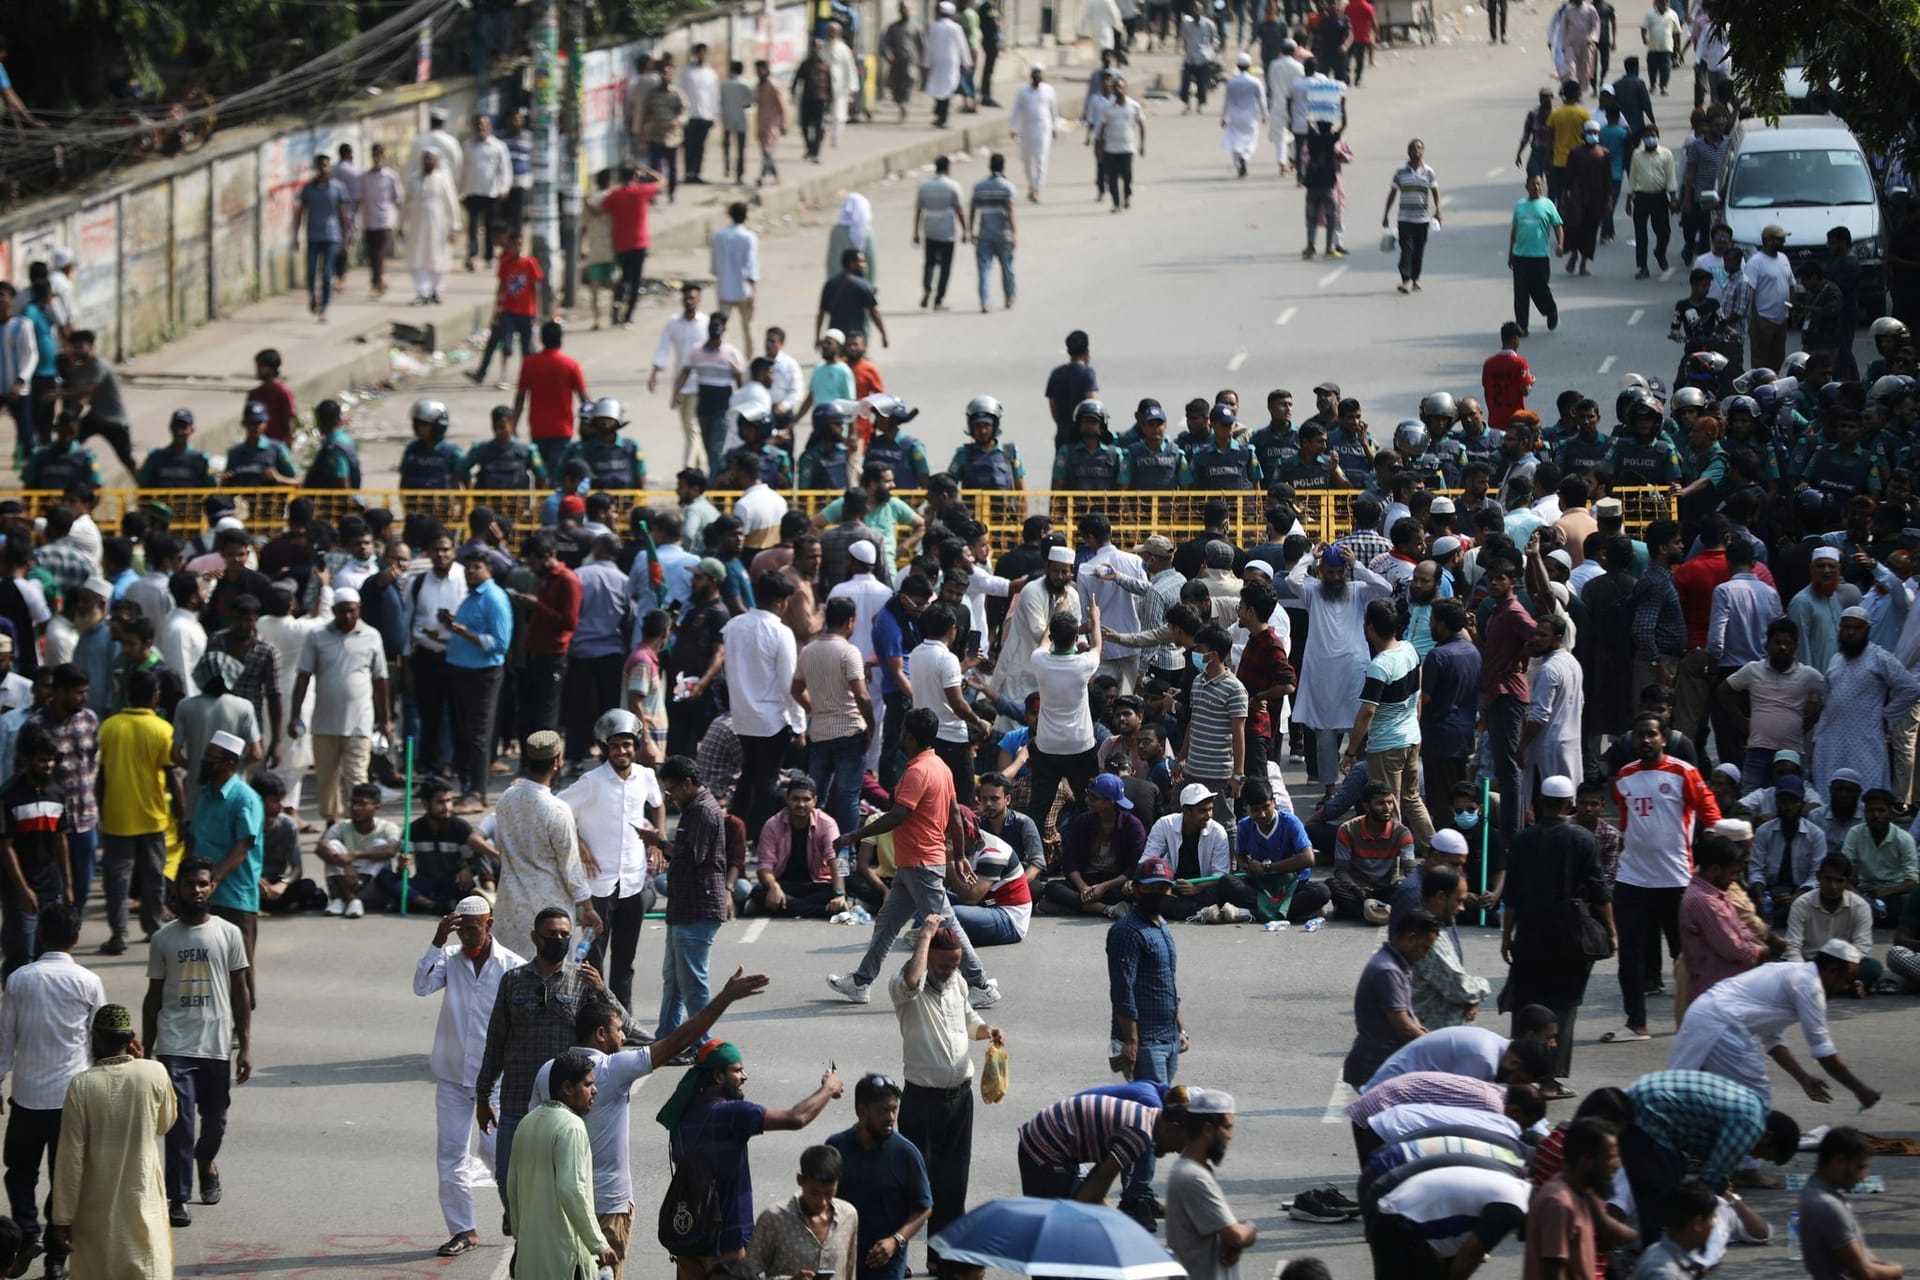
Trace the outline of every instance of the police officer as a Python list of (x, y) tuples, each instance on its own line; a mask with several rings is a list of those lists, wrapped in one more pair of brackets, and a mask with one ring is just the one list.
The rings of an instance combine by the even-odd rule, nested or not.
[(413, 404), (410, 415), (413, 437), (403, 452), (399, 468), (400, 487), (404, 490), (449, 490), (457, 487), (461, 462), (460, 450), (446, 439), (450, 425), (450, 413), (442, 401), (422, 398)]
[(1166, 491), (1191, 487), (1194, 478), (1188, 456), (1166, 437), (1167, 423), (1164, 410), (1156, 400), (1143, 404), (1132, 442), (1125, 447), (1134, 489), (1148, 491)]
[(1342, 471), (1338, 459), (1328, 450), (1326, 429), (1316, 422), (1310, 421), (1300, 427), (1301, 451), (1293, 462), (1285, 466), (1279, 479), (1297, 490), (1317, 490), (1354, 487)]
[(169, 425), (170, 442), (168, 446), (151, 450), (138, 471), (136, 482), (142, 489), (209, 488), (212, 482), (209, 463), (205, 455), (190, 444), (194, 429), (194, 416), (190, 410), (183, 408), (173, 411)]
[(970, 400), (965, 411), (966, 430), (971, 439), (957, 450), (946, 472), (968, 490), (1012, 491), (1024, 488), (1025, 470), (1014, 445), (1000, 441), (1003, 407), (995, 397), (983, 395)]
[(784, 489), (793, 487), (793, 460), (788, 451), (771, 442), (774, 425), (770, 408), (749, 405), (736, 412), (736, 426), (742, 443), (725, 453), (724, 464), (726, 472), (732, 473), (741, 457), (758, 460), (761, 480), (769, 486)]
[(1826, 441), (1814, 450), (1802, 475), (1807, 485), (1820, 490), (1839, 502), (1864, 493), (1878, 493), (1883, 486), (1883, 479), (1876, 457), (1860, 446), (1862, 427), (1860, 414), (1850, 408), (1835, 406), (1828, 414), (1823, 434)]
[[(846, 402), (830, 401), (814, 406), (811, 417), (812, 430), (806, 446), (798, 459), (798, 488), (805, 490), (824, 490), (845, 491), (850, 480), (850, 454), (845, 442), (854, 415)], [(743, 417), (753, 410), (741, 410)], [(768, 427), (774, 420), (769, 416)]]
[(1079, 439), (1057, 451), (1052, 474), (1053, 487), (1060, 490), (1083, 491), (1113, 490), (1128, 487), (1130, 480), (1127, 458), (1112, 441), (1109, 413), (1100, 401), (1090, 399), (1079, 402), (1074, 411), (1073, 420)]
[(1201, 491), (1257, 489), (1263, 480), (1260, 465), (1251, 447), (1232, 439), (1238, 416), (1226, 404), (1216, 403), (1207, 411), (1209, 438), (1194, 447), (1188, 457), (1193, 486)]
[(621, 401), (608, 397), (593, 402), (579, 436), (563, 454), (563, 464), (577, 459), (587, 466), (593, 488), (608, 490), (645, 489), (647, 469), (639, 445), (619, 434), (629, 422)]
[(29, 490), (47, 490), (65, 492), (77, 483), (87, 483), (98, 489), (102, 483), (95, 455), (83, 445), (76, 442), (77, 419), (63, 412), (53, 423), (50, 442), (35, 450), (22, 469), (22, 488)]
[(491, 413), (492, 438), (476, 445), (460, 460), (457, 471), (464, 487), (486, 491), (524, 491), (536, 485), (544, 489), (548, 482), (543, 461), (537, 449), (515, 438), (515, 419), (511, 406), (495, 406)]
[(1291, 391), (1277, 389), (1269, 393), (1267, 401), (1270, 422), (1253, 434), (1248, 442), (1264, 476), (1277, 477), (1284, 465), (1299, 455), (1299, 434), (1292, 421), (1293, 399)]
[(1489, 431), (1482, 408), (1476, 400), (1465, 398), (1458, 402), (1456, 408), (1458, 429), (1453, 438), (1458, 441), (1462, 452), (1462, 465), (1469, 461), (1483, 462), (1492, 467), (1496, 465), (1495, 460), (1501, 449), (1505, 433)]
[(1629, 388), (1626, 418), (1627, 432), (1616, 438), (1608, 457), (1616, 486), (1647, 485), (1667, 486), (1680, 483), (1684, 475), (1680, 457), (1662, 430), (1664, 415), (1659, 405), (1642, 388)]
[(1420, 477), (1427, 488), (1458, 488), (1459, 464), (1451, 459), (1459, 457), (1456, 444), (1451, 458), (1443, 447), (1454, 443), (1443, 437), (1437, 440), (1431, 435), (1428, 426), (1416, 419), (1408, 419), (1396, 424), (1393, 437), (1393, 448), (1400, 458), (1400, 467)]
[[(1554, 461), (1563, 474), (1585, 477), (1595, 465), (1606, 461), (1611, 451), (1613, 442), (1599, 435), (1600, 408), (1592, 399), (1582, 398), (1571, 407), (1570, 416), (1574, 431), (1559, 442), (1554, 451)], [(1696, 389), (1684, 389), (1676, 395), (1676, 406), (1680, 395), (1690, 390), (1704, 403), (1704, 396)]]
[(866, 401), (872, 416), (872, 435), (866, 446), (864, 461), (866, 465), (880, 464), (892, 469), (897, 484), (905, 488), (924, 488), (932, 472), (924, 446), (918, 439), (901, 431), (901, 427), (918, 416), (920, 410), (907, 407), (899, 398), (889, 394), (877, 394)]
[(226, 458), (226, 470), (220, 477), (221, 484), (241, 486), (277, 484), (291, 486), (297, 483), (298, 475), (291, 452), (284, 443), (262, 436), (270, 416), (266, 405), (256, 400), (248, 400), (244, 405), (242, 417), (243, 440), (229, 447)]

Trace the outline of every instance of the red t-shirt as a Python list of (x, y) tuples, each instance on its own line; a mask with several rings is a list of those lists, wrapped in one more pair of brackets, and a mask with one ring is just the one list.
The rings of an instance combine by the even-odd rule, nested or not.
[(247, 399), (262, 403), (267, 409), (268, 419), (263, 429), (264, 436), (282, 443), (292, 443), (292, 424), (296, 415), (296, 406), (292, 391), (282, 382), (274, 380), (259, 385), (248, 392)]
[(913, 810), (912, 816), (893, 830), (894, 860), (897, 868), (944, 866), (946, 859), (946, 829), (955, 799), (955, 788), (951, 771), (932, 749), (921, 751), (908, 763), (893, 791), (892, 800)]
[(641, 182), (621, 186), (608, 193), (600, 206), (610, 219), (612, 248), (618, 253), (647, 248), (650, 244), (648, 220), (651, 203), (660, 192), (659, 183)]
[(544, 349), (523, 360), (518, 386), (527, 396), (531, 439), (570, 439), (574, 431), (573, 405), (576, 396), (583, 400), (587, 393), (583, 370), (574, 358), (557, 349)]
[(538, 284), (545, 276), (537, 260), (526, 254), (511, 258), (503, 257), (498, 268), (500, 309), (507, 314), (530, 316), (537, 314)]
[(1371, 43), (1375, 16), (1374, 6), (1367, 0), (1349, 0), (1346, 12), (1350, 27), (1353, 42), (1357, 44)]
[(854, 377), (856, 398), (864, 398), (885, 392), (885, 388), (879, 371), (872, 361), (863, 355), (859, 360), (850, 363), (849, 368)]
[(1518, 352), (1502, 349), (1483, 362), (1482, 382), (1487, 404), (1487, 423), (1494, 431), (1504, 431), (1513, 414), (1526, 408), (1525, 398), (1532, 382), (1528, 364)]

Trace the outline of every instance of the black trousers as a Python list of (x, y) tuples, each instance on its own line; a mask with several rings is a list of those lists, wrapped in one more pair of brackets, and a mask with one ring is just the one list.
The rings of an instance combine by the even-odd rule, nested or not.
[(1558, 1023), (1558, 1036), (1553, 1070), (1556, 1079), (1570, 1076), (1575, 1034), (1575, 1025), (1593, 964), (1572, 962), (1522, 946), (1517, 948), (1501, 1008), (1515, 1015), (1526, 1005), (1537, 1004), (1552, 1010)]
[(620, 277), (614, 291), (611, 316), (614, 323), (622, 323), (630, 320), (640, 292), (647, 253), (647, 248), (618, 251), (615, 256), (620, 270)]
[(1103, 152), (1101, 158), (1107, 189), (1116, 208), (1130, 204), (1133, 184), (1133, 152), (1114, 154)]
[[(825, 135), (825, 123), (828, 103), (823, 100), (814, 100), (803, 97), (800, 102), (800, 125), (807, 159), (818, 159)], [(936, 103), (936, 116), (944, 118)]]
[[(1327, 880), (1312, 880), (1295, 886), (1285, 917), (1292, 924), (1304, 924), (1307, 920), (1320, 917), (1322, 908), (1331, 900), (1331, 891)], [(1216, 883), (1218, 900), (1250, 911), (1255, 909), (1260, 887), (1254, 880), (1236, 874), (1226, 874)]]
[(592, 899), (594, 908), (605, 923), (590, 945), (588, 960), (604, 976), (610, 990), (623, 1007), (632, 1009), (632, 985), (637, 945), (644, 927), (646, 911), (653, 905), (654, 895), (649, 883), (639, 892), (623, 897), (612, 894)]
[(949, 768), (953, 775), (957, 799), (960, 804), (971, 806), (974, 802), (974, 765), (973, 752), (970, 744), (951, 742), (937, 739), (933, 745), (936, 754)]
[(1021, 1195), (1029, 1197), (1059, 1199), (1067, 1199), (1072, 1197), (1081, 1180), (1078, 1169), (1045, 1165), (1034, 1159), (1023, 1147), (1018, 1150), (1017, 1160), (1021, 1179)]
[[(745, 915), (773, 915), (793, 919), (826, 919), (830, 915), (826, 907), (835, 897), (831, 883), (811, 883), (805, 889), (783, 888), (785, 903), (781, 911), (773, 912), (766, 907), (767, 886), (756, 881), (741, 912)], [(884, 900), (884, 895), (878, 895), (870, 900), (877, 903)], [(849, 876), (849, 887), (853, 880)]]
[(1684, 1154), (1663, 1146), (1636, 1125), (1630, 1123), (1619, 1134), (1618, 1147), (1623, 1169), (1627, 1176), (1639, 1216), (1638, 1226), (1642, 1232), (1661, 1231), (1661, 1210), (1688, 1175), (1687, 1162)]
[(1506, 35), (1508, 0), (1486, 0), (1485, 7), (1488, 18), (1490, 40), (1504, 40)]
[(568, 655), (545, 655), (528, 653), (517, 691), (519, 702), (519, 737), (523, 740), (533, 733), (543, 730), (562, 731), (561, 705), (568, 663)]
[(1467, 778), (1469, 760), (1465, 757), (1446, 757), (1435, 754), (1422, 754), (1421, 765), (1425, 786), (1424, 799), (1430, 816), (1437, 820), (1449, 811), (1453, 787)]
[(709, 119), (691, 118), (686, 122), (683, 146), (683, 152), (686, 180), (692, 182), (701, 181), (705, 150), (714, 122)]
[(1420, 280), (1430, 225), (1425, 222), (1409, 222), (1403, 221), (1398, 223), (1400, 245), (1399, 272), (1402, 282), (1414, 282)]
[(778, 733), (768, 736), (737, 734), (742, 756), (742, 771), (729, 805), (729, 811), (742, 819), (747, 828), (749, 843), (757, 841), (761, 828), (781, 802), (776, 796), (775, 788), (793, 732), (783, 726)]
[[(951, 104), (951, 97), (935, 99), (934, 108), (934, 123), (936, 127), (946, 128)], [(803, 101), (803, 131), (805, 105)], [(817, 153), (817, 147), (814, 151), (810, 151), (810, 155)]]
[(1513, 300), (1515, 320), (1524, 333), (1529, 328), (1530, 304), (1538, 309), (1546, 319), (1550, 328), (1557, 325), (1558, 311), (1551, 287), (1552, 258), (1548, 257), (1531, 257), (1515, 256), (1512, 260)]
[[(1030, 749), (1031, 784), (1027, 812), (1038, 828), (1044, 828), (1060, 783), (1066, 782), (1075, 804), (1082, 802), (1087, 788), (1098, 771), (1096, 751), (1091, 749), (1071, 755), (1059, 755)], [(1064, 813), (1060, 825), (1066, 825)]]
[(1451, 1274), (1451, 1260), (1439, 1257), (1423, 1236), (1417, 1224), (1400, 1214), (1378, 1213), (1370, 1207), (1363, 1213), (1365, 1237), (1372, 1259), (1375, 1280), (1446, 1280)]
[(448, 684), (448, 707), (451, 723), (455, 772), (463, 791), (485, 798), (490, 778), (497, 710), (506, 668), (502, 666), (483, 668), (465, 668), (448, 666), (447, 670)]
[(992, 100), (991, 85), (999, 51), (996, 45), (983, 51), (979, 84), (980, 95), (983, 101)]
[(563, 686), (566, 730), (566, 757), (569, 763), (585, 762), (594, 741), (593, 725), (607, 710), (624, 706), (621, 687), (623, 655), (614, 654), (589, 658), (570, 656)]
[[(693, 756), (706, 729), (714, 717), (714, 698), (710, 691), (694, 698), (668, 701), (668, 754)], [(750, 838), (757, 839), (757, 833), (751, 833)]]
[(1697, 202), (1690, 201), (1680, 214), (1683, 243), (1682, 255), (1689, 262), (1698, 255), (1705, 252), (1709, 248), (1712, 215)]
[(901, 769), (896, 762), (900, 734), (905, 714), (912, 709), (910, 695), (901, 691), (883, 695), (884, 705), (879, 773), (882, 788), (890, 792), (900, 776)]
[(1636, 243), (1636, 265), (1638, 269), (1647, 269), (1650, 227), (1654, 240), (1653, 254), (1656, 261), (1664, 271), (1671, 234), (1670, 202), (1664, 193), (1633, 193), (1629, 195)]
[(451, 759), (452, 743), (443, 740), (442, 728), (449, 711), (449, 670), (445, 655), (417, 647), (409, 659), (413, 696), (420, 723), (416, 760), (417, 767), (434, 770)]
[(1646, 986), (1659, 980), (1661, 969), (1659, 946), (1663, 933), (1671, 956), (1679, 956), (1680, 948), (1678, 913), (1684, 888), (1646, 888), (1617, 882), (1614, 888), (1614, 910), (1619, 939), (1618, 974), (1627, 1025), (1643, 1029), (1647, 1026)]
[(924, 242), (923, 281), (923, 306), (925, 296), (931, 294), (936, 304), (944, 303), (952, 270), (955, 242), (950, 239), (942, 240), (929, 237)]
[(903, 1088), (898, 1124), (899, 1132), (919, 1149), (927, 1168), (932, 1194), (931, 1216), (923, 1234), (929, 1239), (965, 1213), (970, 1171), (975, 1101), (970, 1083), (947, 1090), (908, 1083)]
[(107, 441), (118, 459), (130, 475), (137, 476), (138, 466), (133, 454), (129, 427), (127, 423), (105, 420), (90, 411), (79, 420), (76, 438), (82, 442), (97, 436)]
[[(36, 1201), (39, 1171), (43, 1157), (47, 1166), (48, 1192), (45, 1212), (50, 1218), (52, 1185), (61, 1131), (62, 1109), (29, 1109), (16, 1103), (8, 1114), (4, 1142), (5, 1183), (12, 1218), (21, 1229), (25, 1243), (30, 1244), (38, 1240), (42, 1234), (41, 1210)], [(63, 1259), (67, 1253), (48, 1242), (49, 1259)]]
[(1674, 55), (1671, 51), (1650, 51), (1646, 54), (1647, 72), (1647, 82), (1650, 89), (1665, 94), (1669, 86)]
[(468, 214), (466, 258), (470, 266), (474, 257), (484, 255), (484, 260), (491, 265), (494, 255), (493, 231), (495, 200), (492, 196), (467, 195), (462, 200)]

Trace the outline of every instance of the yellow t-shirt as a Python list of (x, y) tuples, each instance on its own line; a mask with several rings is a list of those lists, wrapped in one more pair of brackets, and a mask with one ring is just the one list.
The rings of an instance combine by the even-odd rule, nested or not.
[(173, 727), (150, 708), (127, 708), (100, 723), (98, 737), (105, 787), (98, 828), (106, 836), (138, 836), (167, 831), (172, 816), (163, 772), (169, 767), (173, 743)]
[(1558, 168), (1565, 167), (1572, 149), (1580, 144), (1584, 126), (1591, 117), (1586, 108), (1573, 104), (1562, 103), (1549, 114), (1548, 122), (1553, 138), (1552, 166)]

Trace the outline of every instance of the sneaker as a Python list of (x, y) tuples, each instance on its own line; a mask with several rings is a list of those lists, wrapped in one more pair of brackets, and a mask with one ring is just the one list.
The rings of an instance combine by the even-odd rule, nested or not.
[(1638, 280), (1642, 280), (1650, 278), (1650, 271), (1645, 267), (1641, 267), (1636, 270), (1634, 278)]
[(364, 917), (365, 909), (363, 901), (357, 898), (345, 904), (343, 912), (344, 917), (348, 919), (358, 919)]
[(971, 989), (969, 993), (969, 1002), (973, 1008), (989, 1008), (1002, 1002), (1003, 994), (997, 983), (997, 979), (989, 978), (985, 986)]
[(1373, 925), (1383, 925), (1387, 923), (1390, 917), (1390, 909), (1387, 903), (1371, 899), (1364, 902), (1363, 913), (1366, 923)]
[(126, 953), (128, 947), (124, 937), (114, 935), (100, 945), (97, 950), (97, 954), (108, 956), (118, 956)]
[(1315, 1188), (1298, 1194), (1287, 1207), (1287, 1213), (1290, 1218), (1301, 1221), (1320, 1223), (1339, 1223), (1348, 1221), (1351, 1215), (1341, 1202), (1346, 1199), (1329, 1188)]
[(1106, 908), (1105, 913), (1110, 920), (1119, 920), (1130, 913), (1130, 904), (1123, 902), (1114, 904)]
[(1336, 246), (1326, 251), (1325, 257), (1332, 259), (1344, 259), (1349, 255), (1343, 247)]
[(1250, 910), (1231, 904), (1221, 904), (1219, 908), (1219, 923), (1236, 924), (1249, 923), (1253, 921), (1253, 914)]
[(329, 901), (324, 913), (331, 916), (340, 916), (345, 913), (347, 903), (342, 899), (334, 898)]
[(859, 983), (854, 975), (828, 975), (827, 984), (851, 1003), (864, 1004), (870, 1003), (871, 997), (870, 985)]
[(1418, 292), (1422, 290), (1422, 286), (1419, 280), (1417, 279), (1411, 282), (1411, 287), (1413, 291)]
[(1347, 1197), (1332, 1183), (1318, 1189), (1318, 1194), (1326, 1205), (1342, 1210), (1351, 1218), (1359, 1217), (1361, 1211), (1361, 1205)]
[(1397, 287), (1397, 292), (1404, 294), (1408, 294), (1411, 290), (1411, 283), (1408, 281), (1401, 281)]
[(1302, 255), (1303, 260), (1311, 260), (1315, 258), (1315, 250), (1312, 246), (1308, 246), (1302, 251)]

